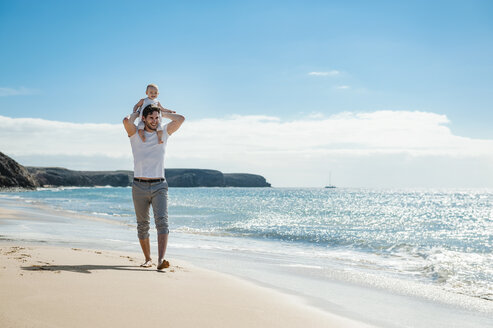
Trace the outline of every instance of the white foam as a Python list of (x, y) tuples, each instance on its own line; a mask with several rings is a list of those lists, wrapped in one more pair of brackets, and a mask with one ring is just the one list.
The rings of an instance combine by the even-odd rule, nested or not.
[(296, 264), (282, 264), (279, 266), (286, 267), (300, 268), (315, 269), (323, 269), (323, 267), (321, 266), (312, 265)]

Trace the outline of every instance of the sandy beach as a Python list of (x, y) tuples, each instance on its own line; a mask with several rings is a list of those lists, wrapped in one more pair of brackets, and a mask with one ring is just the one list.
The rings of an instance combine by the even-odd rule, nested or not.
[[(304, 304), (301, 298), (287, 295), (228, 275), (199, 268), (189, 263), (170, 257), (171, 267), (159, 273), (155, 267), (146, 269), (139, 267), (141, 259), (140, 253), (129, 253), (104, 250), (34, 244), (13, 240), (3, 240), (0, 245), (0, 326), (5, 327), (129, 327), (153, 325), (181, 327), (370, 327), (367, 325), (316, 309)], [(0, 225), (2, 220), (22, 220), (29, 214), (10, 209), (0, 209)]]

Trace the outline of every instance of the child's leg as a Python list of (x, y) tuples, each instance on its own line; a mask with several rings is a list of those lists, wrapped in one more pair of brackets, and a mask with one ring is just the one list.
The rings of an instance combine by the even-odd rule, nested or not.
[(138, 133), (143, 142), (145, 142), (145, 136), (144, 129), (145, 125), (143, 121), (139, 122), (138, 127)]

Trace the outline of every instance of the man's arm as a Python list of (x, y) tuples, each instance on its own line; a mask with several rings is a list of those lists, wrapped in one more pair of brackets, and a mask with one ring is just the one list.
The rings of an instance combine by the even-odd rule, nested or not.
[(127, 133), (129, 137), (133, 136), (136, 133), (137, 129), (137, 128), (134, 123), (135, 119), (139, 116), (137, 112), (134, 112), (134, 113), (128, 116), (123, 119), (123, 124)]
[(169, 113), (163, 112), (162, 117), (166, 118), (171, 120), (171, 122), (167, 124), (167, 131), (168, 135), (171, 135), (178, 130), (184, 121), (185, 117), (181, 115), (173, 113)]

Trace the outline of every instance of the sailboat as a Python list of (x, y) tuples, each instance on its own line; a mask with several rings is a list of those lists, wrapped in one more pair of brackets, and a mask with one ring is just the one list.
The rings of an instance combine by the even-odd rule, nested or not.
[(329, 184), (324, 187), (327, 188), (336, 188), (336, 186), (331, 184), (331, 172), (329, 172)]

